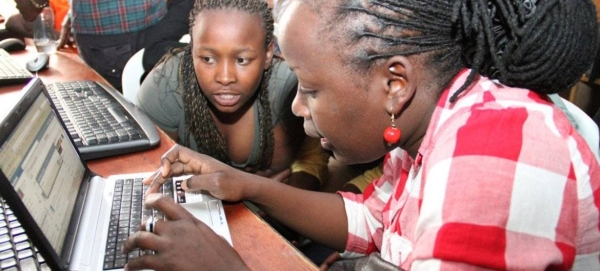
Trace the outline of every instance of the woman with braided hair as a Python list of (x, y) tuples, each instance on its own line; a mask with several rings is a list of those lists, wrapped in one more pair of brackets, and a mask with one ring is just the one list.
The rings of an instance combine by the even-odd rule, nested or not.
[[(298, 77), (299, 89), (292, 106), (294, 113), (304, 118), (305, 133), (320, 138), (322, 147), (332, 151), (336, 159), (348, 163), (368, 162), (386, 154), (382, 175), (371, 183), (362, 194), (343, 192), (328, 194), (296, 189), (258, 176), (237, 171), (209, 157), (176, 146), (164, 155), (161, 174), (152, 185), (152, 191), (169, 175), (196, 174), (182, 185), (189, 191), (204, 190), (226, 201), (250, 200), (268, 214), (314, 241), (335, 249), (346, 259), (369, 255), (369, 261), (357, 261), (355, 265), (379, 263), (379, 268), (415, 270), (600, 270), (600, 166), (593, 152), (562, 111), (550, 101), (547, 95), (572, 86), (590, 65), (595, 51), (597, 29), (594, 8), (590, 0), (341, 0), (293, 0), (280, 21), (279, 44), (288, 64)], [(152, 196), (146, 205), (163, 210), (171, 220), (156, 223), (154, 233), (138, 232), (125, 242), (124, 253), (138, 247), (158, 251), (152, 258), (144, 256), (127, 263), (130, 270), (144, 268), (193, 270), (249, 270), (236, 252), (180, 207), (165, 198)], [(200, 251), (167, 249), (183, 243), (196, 246)], [(184, 263), (162, 262), (173, 258), (190, 260)], [(183, 230), (189, 233), (185, 237), (173, 233)]]
[(287, 183), (302, 188), (317, 189), (321, 178), (325, 174), (328, 154), (321, 149), (317, 139), (307, 139), (302, 129), (302, 119), (293, 115), (290, 105), (297, 86), (297, 79), (284, 61), (273, 57), (273, 19), (271, 10), (265, 2), (260, 0), (196, 0), (190, 15), (190, 27), (191, 45), (169, 54), (152, 70), (142, 84), (138, 93), (138, 104), (160, 128), (179, 143), (196, 151), (216, 158), (237, 168), (264, 176), (271, 176), (292, 166), (293, 172)]

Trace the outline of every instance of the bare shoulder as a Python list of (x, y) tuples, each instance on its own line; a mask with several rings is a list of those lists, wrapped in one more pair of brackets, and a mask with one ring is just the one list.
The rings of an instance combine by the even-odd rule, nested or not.
[(293, 144), (294, 140), (290, 137), (288, 132), (287, 132), (280, 123), (273, 128), (274, 134), (274, 148), (273, 159), (271, 165), (271, 169), (278, 172), (287, 168), (291, 165), (292, 162), (298, 147)]

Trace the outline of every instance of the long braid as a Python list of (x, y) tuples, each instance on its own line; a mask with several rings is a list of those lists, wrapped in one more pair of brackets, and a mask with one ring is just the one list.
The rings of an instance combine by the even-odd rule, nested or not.
[[(460, 58), (461, 49), (458, 37), (455, 36), (452, 21), (452, 1), (406, 0), (402, 1), (388, 0), (348, 0), (330, 17), (333, 21), (323, 28), (334, 40), (346, 41), (346, 49), (341, 53), (345, 55), (341, 58), (346, 61), (358, 72), (367, 71), (377, 63), (396, 55), (417, 55), (431, 52), (431, 62), (435, 62), (440, 71), (458, 72), (463, 65)], [(445, 75), (441, 73), (437, 80), (448, 82), (452, 79), (453, 75)], [(318, 1), (313, 3), (318, 5)]]
[(274, 147), (274, 133), (272, 123), (273, 122), (271, 112), (269, 99), (268, 84), (272, 69), (269, 69), (264, 72), (260, 88), (260, 92), (258, 97), (262, 110), (259, 110), (258, 119), (259, 117), (260, 137), (260, 152), (259, 159), (260, 163), (256, 169), (265, 169), (269, 167), (273, 157)]
[[(462, 12), (464, 26), (478, 35), (484, 34), (485, 39), (476, 39), (476, 51), (481, 53), (475, 55), (472, 62), (473, 72), (478, 72), (500, 81), (505, 85), (528, 88), (541, 93), (555, 93), (567, 89), (577, 81), (589, 66), (590, 61), (595, 51), (596, 35), (584, 35), (584, 33), (596, 33), (596, 25), (593, 14), (594, 8), (592, 2), (580, 0), (521, 0), (515, 8), (513, 0), (498, 0), (494, 1), (474, 0), (479, 5), (471, 5), (472, 12)], [(451, 99), (454, 100), (467, 86), (463, 86)], [(483, 65), (487, 59), (492, 59), (491, 63)], [(479, 28), (478, 22), (482, 22), (485, 27)]]
[[(478, 73), (487, 76), (509, 86), (527, 88), (540, 93), (555, 93), (570, 88), (590, 66), (595, 52), (597, 27), (593, 3), (589, 0), (405, 0), (341, 0), (344, 4), (329, 18), (333, 21), (324, 28), (333, 39), (346, 41), (347, 49), (342, 54), (344, 59), (354, 66), (356, 71), (367, 70), (376, 63), (395, 55), (425, 55), (433, 77), (440, 87), (446, 87), (461, 68), (468, 67), (472, 69), (464, 85), (449, 98), (453, 103), (462, 92), (468, 88)], [(319, 1), (311, 1), (318, 6)]]
[(189, 147), (191, 143), (191, 135), (194, 136), (199, 152), (210, 156), (227, 163), (230, 161), (227, 154), (226, 142), (222, 134), (217, 127), (209, 112), (208, 102), (200, 88), (195, 73), (192, 59), (191, 46), (188, 46), (185, 51), (180, 63), (178, 74), (180, 85), (180, 90), (184, 103), (185, 122), (186, 126), (185, 133), (185, 137), (182, 141), (184, 145)]
[[(227, 151), (227, 143), (222, 134), (217, 127), (209, 112), (208, 103), (197, 81), (193, 65), (191, 50), (191, 45), (186, 50), (182, 59), (179, 70), (180, 92), (183, 98), (186, 119), (185, 138), (181, 141), (185, 146), (190, 146), (192, 134), (195, 139), (199, 152), (206, 154), (226, 163), (231, 164)], [(268, 94), (268, 86), (271, 73), (271, 69), (267, 69), (263, 74), (257, 93), (260, 110), (258, 110), (260, 143), (259, 165), (249, 165), (251, 172), (268, 168), (273, 157), (274, 145), (274, 137), (270, 104)], [(226, 9), (238, 10), (261, 16), (266, 33), (265, 48), (271, 43), (274, 24), (271, 11), (266, 2), (259, 0), (197, 0), (190, 14), (190, 33), (197, 15), (205, 10)]]

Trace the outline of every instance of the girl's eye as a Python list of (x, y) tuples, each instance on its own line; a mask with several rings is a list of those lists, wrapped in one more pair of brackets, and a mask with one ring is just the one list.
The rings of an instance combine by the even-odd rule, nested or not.
[(243, 58), (238, 58), (236, 61), (237, 63), (241, 65), (245, 65), (249, 63), (250, 61), (249, 59)]
[(203, 56), (199, 58), (201, 58), (201, 59), (204, 63), (208, 63), (210, 64), (215, 63), (215, 59), (212, 57)]

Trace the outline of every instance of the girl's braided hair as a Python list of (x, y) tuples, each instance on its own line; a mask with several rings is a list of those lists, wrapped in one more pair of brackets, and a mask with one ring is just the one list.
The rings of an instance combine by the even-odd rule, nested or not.
[[(195, 138), (198, 151), (213, 157), (223, 162), (231, 164), (227, 151), (227, 143), (210, 115), (208, 102), (198, 84), (193, 65), (191, 50), (192, 45), (184, 49), (184, 54), (178, 71), (179, 91), (182, 95), (185, 115), (185, 137), (181, 140), (183, 145), (190, 147), (191, 135)], [(265, 38), (265, 51), (273, 39), (273, 31), (274, 23), (271, 10), (265, 1), (259, 0), (197, 0), (190, 14), (190, 36), (196, 18), (201, 11), (222, 9), (227, 10), (239, 10), (260, 16), (263, 22)], [(267, 87), (271, 73), (271, 69), (265, 70), (256, 94), (259, 101), (260, 110), (258, 111), (260, 142), (259, 165), (248, 165), (247, 170), (254, 172), (269, 167), (273, 156), (274, 142), (272, 124), (272, 120)]]
[(378, 0), (340, 0), (344, 3), (334, 11), (331, 21), (321, 31), (327, 30), (333, 39), (345, 41), (347, 46), (345, 57), (356, 71), (367, 70), (377, 62), (395, 55), (417, 55), (430, 56), (426, 64), (440, 87), (446, 87), (461, 68), (468, 67), (473, 70), (464, 85), (450, 98), (451, 103), (471, 84), (478, 73), (498, 80), (507, 86), (527, 88), (540, 93), (555, 93), (572, 87), (590, 66), (596, 51), (597, 27), (594, 4), (588, 0)]

